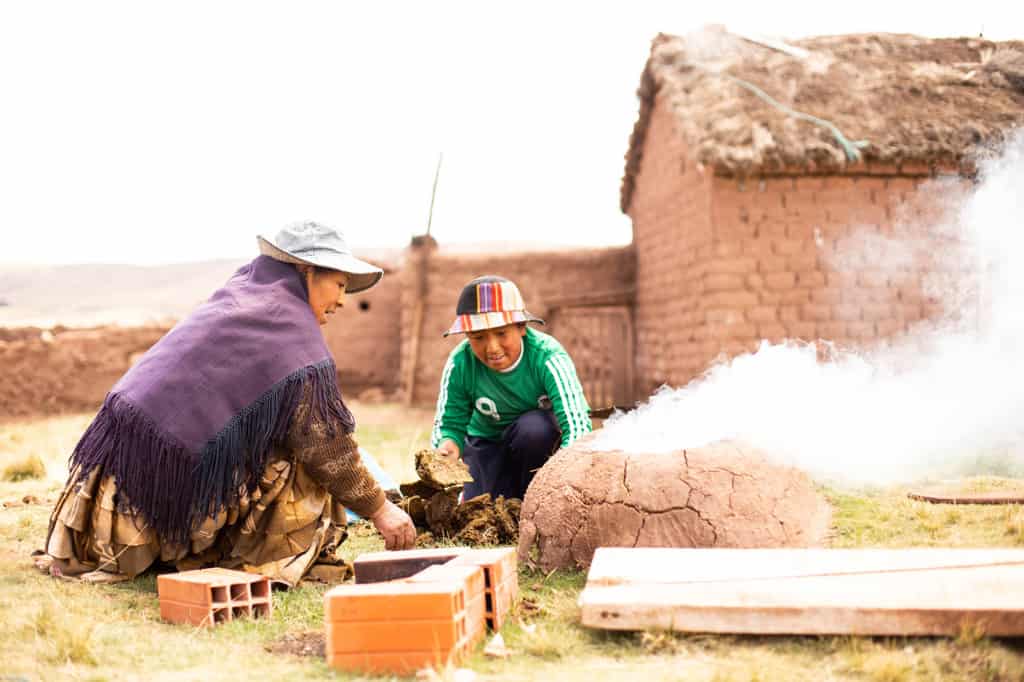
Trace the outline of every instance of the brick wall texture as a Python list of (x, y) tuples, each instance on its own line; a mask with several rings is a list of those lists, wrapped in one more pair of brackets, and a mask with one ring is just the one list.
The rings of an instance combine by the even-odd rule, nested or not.
[[(546, 320), (563, 307), (562, 302), (569, 294), (576, 296), (588, 292), (623, 291), (632, 287), (635, 273), (631, 247), (546, 252), (468, 255), (447, 255), (433, 250), (426, 261), (425, 293), (414, 374), (413, 402), (427, 405), (436, 401), (443, 366), (453, 347), (462, 340), (463, 336), (441, 337), (454, 318), (457, 298), (463, 286), (475, 277), (492, 274), (508, 277), (519, 286), (529, 311)], [(402, 377), (407, 381), (413, 365), (413, 333), (421, 264), (413, 248), (401, 272)], [(548, 328), (538, 327), (558, 336), (557, 323)], [(573, 354), (573, 348), (567, 343), (567, 349)]]
[[(947, 199), (969, 187), (966, 180), (955, 178), (938, 187), (931, 180), (934, 169), (913, 166), (863, 167), (847, 175), (816, 175), (804, 172), (747, 178), (723, 177), (694, 162), (664, 102), (655, 101), (629, 210), (633, 223), (633, 244), (629, 247), (501, 254), (446, 254), (430, 242), (409, 247), (402, 264), (369, 293), (350, 297), (347, 311), (324, 330), (337, 363), (343, 391), (352, 396), (369, 386), (404, 392), (412, 382), (412, 402), (429, 405), (435, 401), (445, 358), (462, 337), (443, 338), (462, 286), (476, 276), (497, 273), (517, 282), (531, 312), (552, 322), (547, 328), (573, 353), (593, 404), (644, 398), (663, 383), (682, 387), (718, 360), (756, 349), (761, 341), (826, 339), (843, 348), (868, 348), (900, 337), (919, 322), (939, 318), (945, 311), (932, 285), (944, 276), (953, 289), (963, 286), (956, 240), (930, 231)], [(607, 344), (623, 348), (600, 348), (595, 334), (575, 329), (598, 313), (632, 326), (626, 342), (613, 323)], [(626, 392), (612, 388), (600, 369), (623, 354), (630, 354)], [(891, 237), (900, 255), (877, 250)]]
[[(635, 319), (636, 349), (635, 394), (641, 398), (663, 383), (680, 386), (701, 373), (722, 353), (727, 357), (755, 349), (760, 341), (827, 339), (843, 347), (865, 347), (899, 336), (920, 320), (936, 318), (944, 312), (939, 300), (928, 295), (927, 281), (940, 269), (960, 267), (941, 258), (944, 246), (911, 225), (928, 225), (937, 217), (937, 193), (966, 189), (965, 180), (956, 180), (939, 189), (926, 182), (932, 169), (907, 167), (864, 168), (859, 173), (840, 176), (790, 175), (739, 179), (717, 176), (692, 162), (664, 102), (659, 100), (653, 111), (629, 213), (633, 221), (637, 271)], [(865, 248), (865, 239), (898, 235), (904, 240), (916, 230), (922, 239), (916, 252), (895, 261)]]
[(399, 309), (402, 286), (401, 279), (395, 271), (387, 270), (380, 283), (368, 291), (346, 297), (345, 309), (334, 316), (323, 329), (328, 345), (337, 365), (340, 385), (345, 397), (356, 397), (365, 388), (378, 387), (388, 394), (398, 389), (399, 381), (398, 371), (401, 336)]

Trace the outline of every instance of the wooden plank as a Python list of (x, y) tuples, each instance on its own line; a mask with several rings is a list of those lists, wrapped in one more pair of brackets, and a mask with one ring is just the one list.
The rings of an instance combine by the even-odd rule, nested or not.
[(907, 496), (912, 499), (938, 504), (965, 504), (980, 505), (987, 504), (991, 505), (1024, 504), (1024, 490), (1008, 490), (967, 493), (960, 491), (945, 489), (928, 489), (908, 492)]
[(904, 570), (921, 570), (945, 566), (986, 566), (996, 564), (1024, 565), (1024, 549), (964, 549), (918, 548), (894, 550), (886, 549), (783, 549), (597, 548), (588, 575), (588, 585), (715, 582), (737, 579), (761, 579)]
[(1024, 550), (997, 549), (985, 550), (914, 549), (910, 550), (783, 550), (601, 549), (596, 552), (587, 585), (580, 598), (584, 626), (618, 630), (663, 629), (693, 632), (789, 634), (956, 635), (969, 624), (993, 636), (1024, 636)]

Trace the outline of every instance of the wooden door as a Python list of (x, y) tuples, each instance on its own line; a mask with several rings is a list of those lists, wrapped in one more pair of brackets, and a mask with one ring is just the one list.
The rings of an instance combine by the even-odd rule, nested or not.
[(613, 405), (624, 406), (632, 402), (633, 344), (631, 317), (627, 306), (575, 306), (555, 309), (550, 316), (550, 331), (566, 349), (572, 358), (589, 404), (592, 410)]

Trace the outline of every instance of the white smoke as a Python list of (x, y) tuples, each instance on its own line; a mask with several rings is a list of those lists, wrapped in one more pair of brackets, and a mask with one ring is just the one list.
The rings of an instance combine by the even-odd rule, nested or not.
[(597, 449), (658, 453), (695, 447), (726, 438), (743, 440), (783, 463), (797, 466), (817, 477), (835, 483), (881, 483), (972, 474), (1024, 475), (1024, 312), (1024, 134), (1018, 134), (999, 156), (980, 163), (978, 182), (964, 195), (933, 187), (929, 195), (956, 201), (926, 226), (901, 223), (891, 236), (865, 232), (845, 245), (843, 256), (865, 258), (897, 276), (922, 259), (934, 265), (936, 274), (926, 284), (927, 293), (940, 294), (946, 315), (939, 323), (919, 324), (908, 337), (857, 354), (824, 344), (762, 343), (758, 350), (719, 364), (683, 388), (663, 387), (634, 412), (615, 414), (595, 436)]

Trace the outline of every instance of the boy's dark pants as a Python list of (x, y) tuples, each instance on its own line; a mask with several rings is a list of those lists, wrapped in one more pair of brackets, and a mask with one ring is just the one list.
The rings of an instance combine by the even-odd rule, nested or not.
[(493, 499), (500, 495), (505, 497), (522, 499), (536, 471), (548, 460), (560, 443), (561, 434), (551, 411), (537, 409), (524, 413), (505, 429), (499, 441), (470, 436), (465, 439), (462, 456), (474, 480), (464, 485), (463, 494), (464, 500), (489, 492)]

